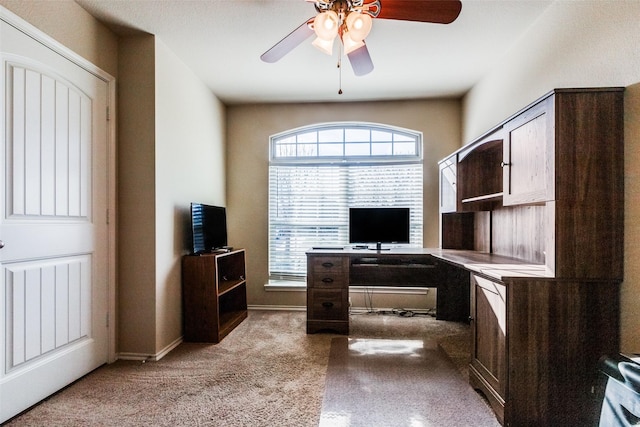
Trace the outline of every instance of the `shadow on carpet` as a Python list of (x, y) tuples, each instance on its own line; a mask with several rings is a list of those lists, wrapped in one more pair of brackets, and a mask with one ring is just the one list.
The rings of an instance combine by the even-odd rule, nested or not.
[(434, 341), (406, 339), (357, 339), (345, 337), (332, 338), (320, 423), (320, 427), (403, 426), (500, 426), (493, 413), (483, 400), (464, 379), (443, 350)]

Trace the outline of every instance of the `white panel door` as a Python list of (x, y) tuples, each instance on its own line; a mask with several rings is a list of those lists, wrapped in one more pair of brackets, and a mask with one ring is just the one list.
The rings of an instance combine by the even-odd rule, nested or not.
[(0, 20), (0, 46), (2, 103), (0, 107), (2, 128), (0, 204), (0, 238), (4, 246), (0, 252), (0, 422), (8, 419), (106, 362), (108, 357), (108, 243), (107, 216), (108, 199), (107, 160), (107, 118), (108, 84), (5, 22)]

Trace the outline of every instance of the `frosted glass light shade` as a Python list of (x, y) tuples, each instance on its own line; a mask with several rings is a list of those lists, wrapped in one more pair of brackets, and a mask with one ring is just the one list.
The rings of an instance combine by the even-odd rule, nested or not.
[(325, 40), (333, 40), (338, 33), (339, 19), (337, 14), (333, 11), (327, 11), (318, 14), (314, 21), (314, 30), (318, 38)]
[(365, 39), (368, 35), (372, 27), (372, 20), (371, 16), (365, 13), (353, 12), (350, 12), (346, 19), (347, 28), (351, 38), (355, 41), (361, 41)]
[(347, 32), (342, 35), (342, 40), (344, 47), (344, 54), (348, 54), (354, 51), (363, 46), (364, 46), (364, 42), (361, 40), (354, 40), (350, 35), (351, 32)]
[(312, 43), (313, 47), (314, 46), (323, 52), (329, 55), (332, 55), (332, 52), (334, 41), (333, 39), (329, 40), (325, 40), (319, 37), (317, 37)]

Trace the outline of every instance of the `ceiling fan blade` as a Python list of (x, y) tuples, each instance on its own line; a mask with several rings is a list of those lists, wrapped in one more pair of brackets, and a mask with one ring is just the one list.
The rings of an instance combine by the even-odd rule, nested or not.
[(355, 75), (360, 77), (369, 73), (373, 70), (374, 66), (367, 48), (366, 43), (365, 45), (353, 51), (347, 55)]
[(462, 7), (461, 0), (381, 0), (380, 14), (376, 18), (399, 20), (434, 23), (448, 24), (452, 22), (459, 16)]
[(315, 33), (311, 26), (315, 18), (311, 18), (298, 27), (268, 50), (259, 57), (265, 62), (272, 63), (279, 60), (309, 37)]

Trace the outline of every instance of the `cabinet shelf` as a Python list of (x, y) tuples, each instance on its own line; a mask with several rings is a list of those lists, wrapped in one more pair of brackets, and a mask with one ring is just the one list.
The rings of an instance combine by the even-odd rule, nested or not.
[(488, 138), (473, 144), (460, 153), (457, 168), (457, 195), (459, 202), (458, 206), (461, 211), (477, 211), (490, 210), (502, 204), (502, 195), (503, 187), (502, 183), (503, 175), (502, 165), (503, 147), (502, 133), (498, 130), (496, 134), (491, 134)]
[(246, 283), (247, 282), (243, 279), (238, 279), (240, 280), (228, 280), (224, 281), (224, 280), (219, 282), (218, 293), (219, 296), (223, 295)]
[(482, 201), (499, 201), (501, 200), (503, 196), (503, 192), (497, 192), (499, 193), (495, 193), (466, 198), (460, 201), (464, 204), (465, 203), (470, 203)]

